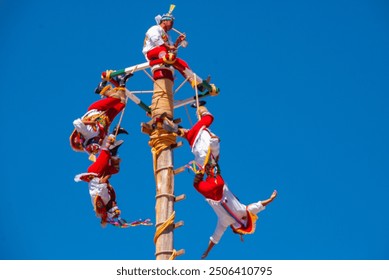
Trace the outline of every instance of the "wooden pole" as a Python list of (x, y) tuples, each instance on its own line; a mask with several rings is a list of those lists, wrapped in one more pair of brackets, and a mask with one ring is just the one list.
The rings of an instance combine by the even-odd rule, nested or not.
[[(156, 213), (156, 234), (158, 231), (159, 227), (163, 226), (169, 218), (173, 215), (175, 198), (174, 193), (174, 177), (173, 154), (171, 147), (167, 147), (157, 153), (155, 153), (161, 147), (157, 147), (163, 139), (157, 139), (161, 141), (154, 141), (152, 148), (154, 151), (153, 161), (156, 184), (156, 203), (155, 207)], [(174, 107), (173, 102), (173, 81), (166, 78), (162, 78), (154, 81), (154, 90), (151, 107), (151, 116), (156, 126), (156, 128), (150, 137), (162, 137), (163, 134), (167, 134), (167, 132), (162, 129), (162, 123), (155, 121), (164, 113), (166, 113), (168, 117), (173, 118), (173, 111)], [(173, 238), (174, 223), (171, 223), (156, 239), (156, 253), (155, 251), (156, 260), (168, 260), (172, 256), (174, 251)], [(174, 137), (174, 142), (175, 145), (176, 141)]]

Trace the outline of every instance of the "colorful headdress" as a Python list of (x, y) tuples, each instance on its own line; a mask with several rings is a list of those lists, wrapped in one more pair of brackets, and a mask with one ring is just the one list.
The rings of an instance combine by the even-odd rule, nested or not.
[(162, 15), (157, 15), (155, 18), (155, 19), (157, 23), (158, 24), (159, 24), (163, 21), (167, 20), (168, 21), (174, 21), (175, 19), (173, 15), (172, 16), (173, 9), (174, 11), (175, 5), (173, 4), (171, 4), (168, 13), (164, 14), (161, 16)]
[(75, 129), (74, 129), (71, 134), (70, 137), (70, 145), (73, 150), (78, 152), (82, 152), (84, 151), (83, 144), (85, 140), (83, 136)]

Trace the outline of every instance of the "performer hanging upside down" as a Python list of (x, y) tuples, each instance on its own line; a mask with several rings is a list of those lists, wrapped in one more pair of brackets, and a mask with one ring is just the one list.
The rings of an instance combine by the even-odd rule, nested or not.
[(211, 133), (210, 127), (213, 122), (214, 118), (212, 114), (208, 110), (205, 106), (199, 106), (197, 110), (198, 122), (190, 129), (178, 128), (177, 126), (166, 118), (164, 120), (164, 125), (165, 129), (175, 132), (180, 136), (187, 140), (191, 148), (191, 150), (194, 155), (196, 164), (203, 169), (206, 164), (211, 165), (212, 168), (216, 167), (219, 159), (220, 147), (220, 138), (212, 132)]
[[(110, 125), (116, 116), (124, 109), (126, 100), (124, 87), (126, 80), (133, 74), (129, 74), (120, 78), (120, 86), (112, 89), (111, 86), (106, 84), (106, 82), (102, 82), (96, 90), (96, 93), (106, 97), (97, 101), (90, 105), (85, 115), (73, 121), (74, 129), (70, 137), (70, 146), (76, 151), (85, 151), (90, 154), (97, 154), (104, 139), (108, 134)], [(114, 130), (113, 134), (128, 133), (125, 129), (119, 127), (118, 131)]]
[(277, 191), (275, 189), (268, 199), (249, 204), (247, 206), (241, 203), (229, 189), (220, 175), (220, 173), (215, 174), (211, 168), (207, 164), (205, 173), (207, 177), (205, 181), (203, 181), (204, 174), (200, 173), (196, 174), (193, 185), (196, 189), (205, 199), (213, 209), (218, 218), (216, 229), (211, 237), (206, 250), (201, 257), (202, 259), (206, 258), (215, 244), (218, 244), (227, 227), (230, 226), (233, 232), (241, 235), (246, 234), (251, 234), (255, 232), (256, 222), (258, 218), (256, 214), (264, 210), (266, 206), (274, 200), (277, 195)]
[(257, 218), (256, 214), (265, 209), (265, 206), (274, 200), (277, 195), (277, 191), (273, 192), (269, 199), (253, 203), (247, 206), (239, 202), (239, 201), (229, 189), (225, 183), (219, 167), (220, 140), (209, 128), (214, 119), (211, 113), (203, 106), (199, 106), (197, 111), (199, 120), (190, 130), (178, 129), (177, 133), (187, 139), (195, 158), (196, 165), (200, 170), (194, 170), (196, 173), (193, 185), (198, 192), (203, 195), (218, 217), (218, 222), (214, 234), (210, 237), (210, 241), (206, 250), (201, 257), (206, 258), (211, 249), (218, 243), (227, 227), (231, 226), (233, 232), (241, 235), (254, 233)]
[(192, 150), (193, 155), (194, 154), (196, 163), (204, 167), (207, 163), (213, 167), (218, 164), (220, 149), (220, 138), (211, 131), (210, 127), (214, 120), (213, 116), (208, 110), (205, 106), (199, 106), (197, 113), (199, 119), (197, 123), (189, 130), (184, 132), (184, 136), (187, 140)]
[[(179, 35), (174, 45), (167, 32), (173, 28), (174, 21), (175, 19), (171, 13), (172, 9), (166, 14), (155, 16), (156, 23), (158, 23), (147, 30), (144, 42), (143, 51), (142, 51), (146, 58), (150, 63), (151, 66), (160, 65), (171, 65), (182, 74), (184, 78), (188, 80), (192, 87), (197, 87), (201, 91), (205, 91), (205, 83), (208, 84), (208, 81), (204, 81), (192, 71), (186, 62), (176, 56), (177, 49), (180, 43), (184, 41), (186, 37), (183, 33)], [(212, 84), (213, 91), (218, 92), (218, 89)], [(154, 71), (154, 79), (156, 75), (158, 79), (158, 75)]]
[(117, 155), (118, 149), (123, 142), (123, 140), (121, 140), (114, 142), (111, 137), (106, 143), (106, 145), (101, 151), (95, 162), (89, 166), (87, 173), (84, 173), (76, 175), (74, 180), (77, 182), (84, 181), (88, 183), (89, 192), (94, 210), (97, 216), (101, 218), (102, 227), (106, 225), (108, 221), (118, 220), (119, 223), (126, 223), (126, 221), (120, 217), (120, 211), (117, 204), (115, 191), (112, 185), (110, 184), (109, 179), (112, 175), (119, 172), (120, 159)]

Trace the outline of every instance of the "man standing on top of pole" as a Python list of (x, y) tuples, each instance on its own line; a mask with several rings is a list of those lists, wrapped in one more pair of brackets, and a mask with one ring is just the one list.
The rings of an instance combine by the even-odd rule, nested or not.
[[(209, 85), (207, 81), (203, 80), (193, 72), (185, 61), (177, 57), (176, 54), (178, 46), (184, 42), (186, 37), (184, 33), (180, 33), (174, 44), (170, 38), (169, 39), (168, 31), (172, 30), (175, 18), (172, 14), (175, 6), (171, 5), (169, 12), (165, 14), (156, 16), (155, 19), (157, 24), (149, 28), (146, 33), (143, 49), (143, 53), (148, 61), (149, 61), (155, 76), (158, 78), (158, 73), (154, 72), (155, 68), (152, 66), (159, 66), (156, 68), (160, 68), (160, 65), (172, 66), (182, 74), (184, 78), (188, 80), (193, 88), (196, 86), (198, 90), (203, 91), (206, 89), (217, 91), (216, 87)], [(170, 79), (174, 79), (172, 75)]]

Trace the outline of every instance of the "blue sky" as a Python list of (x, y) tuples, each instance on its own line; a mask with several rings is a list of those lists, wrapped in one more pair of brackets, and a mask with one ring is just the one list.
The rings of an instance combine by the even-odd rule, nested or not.
[[(187, 34), (189, 45), (178, 52), (197, 74), (204, 77), (211, 75), (214, 83), (221, 88), (220, 96), (207, 99), (207, 106), (216, 118), (212, 130), (221, 137), (221, 166), (224, 179), (236, 195), (246, 204), (267, 198), (275, 188), (280, 195), (259, 217), (256, 234), (245, 237), (244, 243), (228, 230), (207, 259), (274, 259), (278, 260), (335, 259), (389, 259), (389, 179), (388, 84), (389, 8), (385, 1), (238, 1), (224, 1), (222, 5), (208, 1), (124, 1), (108, 5), (106, 1), (37, 1), (0, 1), (0, 48), (2, 99), (0, 112), (3, 126), (2, 148), (2, 202), (0, 206), (0, 259), (134, 259), (145, 260), (154, 259), (154, 226), (123, 229), (108, 227), (103, 230), (93, 212), (86, 184), (73, 182), (74, 175), (86, 171), (89, 163), (85, 154), (73, 152), (68, 144), (73, 120), (83, 114), (88, 106), (99, 97), (92, 92), (100, 80), (101, 72), (108, 69), (120, 69), (145, 61), (141, 50), (145, 32), (154, 22), (154, 17), (167, 11), (171, 3), (175, 4), (175, 28)], [(143, 111), (130, 102), (125, 112), (122, 124), (130, 133), (120, 151), (122, 159), (121, 173), (112, 178), (124, 218), (131, 220), (149, 217), (154, 221), (155, 187), (148, 136), (140, 132), (140, 123), (149, 121)], [(174, 232), (174, 248), (187, 251), (180, 259), (197, 260), (205, 249), (216, 224), (216, 217), (205, 201), (192, 187), (193, 174), (185, 172), (174, 177), (176, 194), (186, 193), (187, 199), (175, 205), (176, 220), (183, 220), (186, 224)], [(128, 83), (129, 90), (151, 90), (153, 85), (143, 73), (137, 73)], [(175, 167), (183, 166), (193, 158), (186, 144), (174, 152)], [(184, 108), (175, 110), (175, 117), (183, 118), (182, 126), (189, 127), (190, 121)], [(184, 86), (177, 95), (177, 100), (186, 98), (194, 94), (190, 86)], [(150, 103), (151, 95), (138, 95), (144, 102)], [(195, 119), (194, 110), (189, 107), (191, 121)]]

